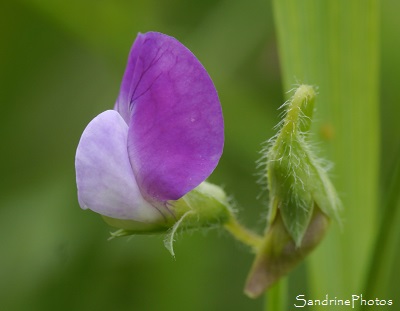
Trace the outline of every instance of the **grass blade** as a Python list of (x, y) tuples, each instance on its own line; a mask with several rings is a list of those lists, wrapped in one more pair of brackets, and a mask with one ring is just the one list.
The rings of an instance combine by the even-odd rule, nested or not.
[(313, 126), (313, 130), (323, 152), (323, 156), (335, 163), (333, 180), (338, 191), (341, 195), (344, 207), (343, 216), (343, 231), (335, 224), (327, 238), (312, 256), (310, 266), (312, 294), (315, 300), (327, 294), (344, 297), (361, 290), (376, 229), (376, 210), (378, 199), (379, 142), (378, 85), (379, 49), (378, 45), (379, 19), (379, 8), (377, 0), (356, 1), (336, 0), (325, 1), (313, 0), (302, 1), (290, 0), (274, 0), (273, 4), (278, 37), (279, 49), (285, 89), (290, 89), (297, 83), (313, 84), (319, 86), (319, 95), (316, 101), (316, 122)]

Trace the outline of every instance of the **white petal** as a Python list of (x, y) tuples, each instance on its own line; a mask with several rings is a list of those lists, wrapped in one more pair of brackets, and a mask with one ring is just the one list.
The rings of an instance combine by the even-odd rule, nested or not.
[(120, 219), (130, 219), (141, 222), (158, 222), (163, 221), (163, 215), (152, 205), (145, 200), (140, 192), (128, 157), (127, 144), (128, 126), (118, 112), (111, 109), (100, 114), (89, 123), (82, 135), (77, 149), (75, 161), (79, 203), (83, 209), (88, 208), (99, 214)]

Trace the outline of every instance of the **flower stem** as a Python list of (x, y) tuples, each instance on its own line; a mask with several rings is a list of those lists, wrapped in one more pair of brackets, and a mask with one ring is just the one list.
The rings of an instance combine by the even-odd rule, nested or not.
[(238, 222), (234, 215), (231, 215), (230, 219), (224, 224), (224, 228), (237, 240), (253, 248), (254, 251), (256, 251), (260, 248), (262, 241), (262, 237), (261, 237), (255, 233), (246, 228)]
[(274, 285), (266, 292), (265, 297), (265, 306), (264, 311), (285, 311), (287, 308), (287, 280), (286, 278), (282, 278), (281, 280)]

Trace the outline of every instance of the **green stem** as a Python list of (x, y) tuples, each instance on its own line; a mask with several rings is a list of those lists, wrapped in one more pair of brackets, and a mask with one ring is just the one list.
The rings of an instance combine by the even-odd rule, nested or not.
[(287, 308), (287, 278), (283, 278), (278, 282), (266, 292), (265, 299), (265, 306), (264, 311), (285, 311)]
[(262, 242), (262, 237), (249, 230), (239, 223), (233, 214), (228, 221), (229, 222), (225, 223), (224, 228), (237, 240), (253, 248), (254, 251), (257, 251), (259, 249)]
[(400, 149), (394, 166), (394, 168), (389, 189), (385, 195), (386, 195), (384, 214), (381, 221), (379, 233), (376, 241), (374, 253), (370, 266), (365, 292), (368, 297), (381, 297), (386, 294), (387, 294), (388, 286), (393, 268), (396, 253), (396, 249), (399, 244), (400, 230)]

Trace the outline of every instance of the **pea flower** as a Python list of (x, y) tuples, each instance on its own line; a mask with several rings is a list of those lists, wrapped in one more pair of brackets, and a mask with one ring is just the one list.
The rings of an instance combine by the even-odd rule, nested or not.
[(210, 77), (196, 57), (184, 46), (174, 38), (160, 33), (150, 32), (138, 35), (131, 49), (117, 100), (113, 110), (108, 110), (100, 114), (91, 121), (84, 131), (77, 148), (75, 163), (79, 203), (82, 209), (89, 209), (103, 216), (108, 223), (117, 227), (137, 231), (155, 231), (167, 229), (181, 217), (184, 212), (175, 209), (184, 206), (183, 210), (193, 209), (191, 204), (177, 201), (196, 188), (197, 196), (205, 193), (213, 187), (198, 187), (214, 170), (222, 154), (224, 139), (222, 111), (216, 90)]

